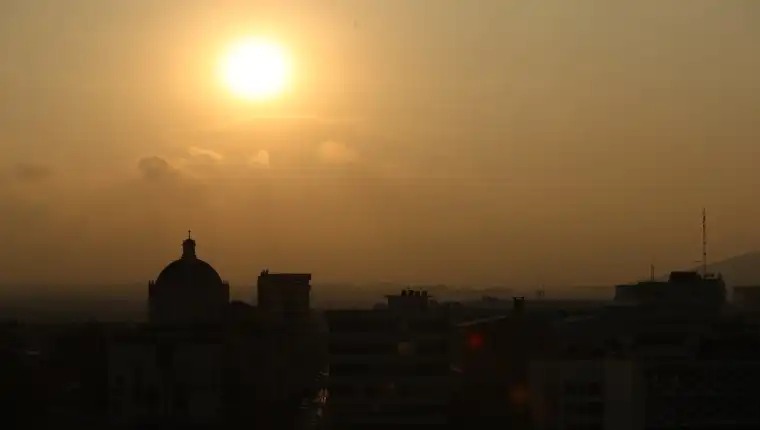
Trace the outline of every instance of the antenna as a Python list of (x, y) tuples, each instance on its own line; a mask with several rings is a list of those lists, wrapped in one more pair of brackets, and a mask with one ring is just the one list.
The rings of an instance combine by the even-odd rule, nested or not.
[(703, 277), (707, 277), (707, 268), (708, 264), (707, 255), (707, 222), (706, 209), (703, 208), (702, 215), (702, 271)]
[(650, 264), (650, 281), (654, 282), (655, 280), (655, 268), (654, 264)]

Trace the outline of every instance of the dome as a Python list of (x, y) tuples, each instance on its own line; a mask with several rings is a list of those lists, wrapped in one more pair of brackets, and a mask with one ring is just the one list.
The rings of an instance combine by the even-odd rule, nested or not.
[(205, 324), (219, 324), (225, 319), (229, 305), (229, 286), (223, 282), (216, 270), (209, 264), (197, 258), (195, 251), (195, 242), (188, 231), (188, 238), (182, 242), (183, 252), (181, 258), (168, 264), (158, 276), (155, 282), (149, 282), (148, 300), (149, 308), (149, 320), (151, 324), (166, 325)]
[(163, 269), (156, 280), (156, 285), (177, 285), (181, 286), (186, 285), (221, 285), (222, 281), (221, 277), (211, 265), (202, 260), (195, 258), (182, 258), (171, 263)]
[(182, 257), (166, 266), (161, 272), (156, 280), (155, 284), (159, 286), (169, 286), (173, 285), (184, 286), (218, 286), (223, 284), (221, 277), (211, 265), (196, 257), (195, 248), (196, 242), (189, 236), (183, 243), (183, 252)]

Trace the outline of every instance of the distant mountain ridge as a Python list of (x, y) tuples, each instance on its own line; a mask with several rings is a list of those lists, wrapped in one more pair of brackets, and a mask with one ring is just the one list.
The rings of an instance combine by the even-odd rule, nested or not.
[[(728, 286), (760, 285), (760, 251), (753, 251), (723, 260), (712, 264), (708, 264), (708, 273), (721, 274)], [(702, 271), (700, 267), (693, 270)]]

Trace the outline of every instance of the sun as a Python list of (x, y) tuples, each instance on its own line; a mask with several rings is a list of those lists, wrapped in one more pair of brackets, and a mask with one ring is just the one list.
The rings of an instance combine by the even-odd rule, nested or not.
[(282, 93), (285, 89), (290, 77), (290, 62), (283, 48), (275, 43), (260, 38), (250, 38), (239, 41), (231, 47), (221, 61), (220, 68), (222, 82), (237, 96), (248, 99), (257, 100), (270, 99)]

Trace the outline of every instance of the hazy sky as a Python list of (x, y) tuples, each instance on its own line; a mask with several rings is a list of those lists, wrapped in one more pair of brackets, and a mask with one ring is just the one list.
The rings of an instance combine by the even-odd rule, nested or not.
[[(752, 0), (553, 1), (395, 0), (369, 1), (1, 0), (0, 11), (0, 283), (37, 282), (81, 283), (147, 281), (180, 254), (180, 243), (190, 227), (198, 241), (198, 253), (234, 284), (250, 284), (264, 266), (274, 271), (313, 271), (316, 281), (347, 280), (549, 285), (617, 282), (645, 276), (652, 261), (663, 271), (690, 266), (700, 256), (700, 210), (706, 205), (711, 219), (711, 253), (717, 259), (760, 248), (760, 48), (760, 2)], [(286, 47), (294, 62), (292, 86), (280, 99), (264, 103), (243, 102), (224, 90), (216, 75), (218, 60), (228, 46), (247, 35), (263, 35)]]

